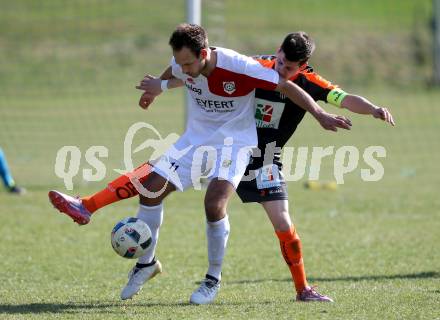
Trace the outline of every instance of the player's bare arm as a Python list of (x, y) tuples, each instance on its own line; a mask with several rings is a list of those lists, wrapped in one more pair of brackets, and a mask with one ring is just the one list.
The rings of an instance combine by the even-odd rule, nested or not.
[(390, 111), (386, 108), (377, 106), (372, 103), (365, 98), (364, 97), (350, 94), (349, 94), (341, 101), (341, 107), (345, 108), (355, 113), (362, 114), (370, 114), (374, 117), (382, 120), (394, 126), (395, 124), (393, 117)]
[(161, 81), (165, 80), (172, 81), (167, 83), (167, 89), (169, 89), (183, 86), (184, 84), (182, 80), (175, 78), (172, 74), (172, 70), (170, 65), (159, 77), (151, 76), (153, 75), (148, 74), (142, 79), (140, 83), (136, 88), (141, 90), (148, 91), (150, 94), (158, 96), (162, 92), (164, 88), (161, 87)]
[(351, 121), (347, 118), (343, 116), (334, 115), (328, 113), (319, 106), (304, 90), (294, 83), (290, 81), (280, 78), (278, 85), (275, 90), (285, 94), (288, 98), (301, 107), (312, 114), (317, 120), (324, 129), (333, 131), (337, 131), (337, 128), (340, 128), (349, 130), (351, 126)]
[[(155, 97), (162, 93), (164, 89), (168, 89), (180, 87), (184, 85), (183, 81), (174, 77), (172, 74), (172, 71), (170, 65), (158, 78), (149, 74), (145, 75), (138, 86), (135, 87), (138, 89), (144, 91), (139, 101), (139, 106), (144, 109), (147, 109), (149, 105), (153, 102)], [(165, 79), (168, 82), (162, 83)], [(163, 87), (165, 84), (166, 88)]]

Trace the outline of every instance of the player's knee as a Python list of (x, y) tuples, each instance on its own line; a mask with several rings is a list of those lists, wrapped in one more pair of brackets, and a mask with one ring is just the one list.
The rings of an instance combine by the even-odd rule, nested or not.
[(146, 197), (140, 194), (139, 197), (139, 201), (141, 205), (150, 206), (155, 206), (159, 205), (162, 201), (162, 199), (156, 198), (154, 198)]
[(226, 207), (222, 200), (216, 199), (209, 199), (209, 197), (208, 197), (206, 198), (205, 199), (205, 211), (207, 220), (213, 222), (213, 221), (217, 221), (225, 217), (226, 213)]
[(290, 230), (291, 226), (291, 222), (289, 220), (285, 219), (281, 219), (275, 223), (277, 224), (275, 225), (274, 226), (275, 230), (281, 231), (282, 232), (286, 232)]
[(166, 196), (171, 192), (176, 189), (162, 177), (154, 172), (146, 179), (143, 184), (144, 190), (145, 192), (141, 192), (142, 190), (139, 193), (140, 204), (148, 206), (154, 206), (159, 205)]
[(287, 210), (276, 208), (278, 209), (270, 209), (266, 208), (266, 211), (269, 218), (272, 223), (275, 230), (276, 231), (285, 232), (289, 231), (292, 227), (292, 222), (289, 214)]
[(205, 209), (207, 220), (212, 222), (220, 220), (226, 216), (226, 210), (229, 198), (233, 192), (233, 186), (230, 182), (219, 180), (213, 180), (208, 187), (208, 189), (205, 195)]

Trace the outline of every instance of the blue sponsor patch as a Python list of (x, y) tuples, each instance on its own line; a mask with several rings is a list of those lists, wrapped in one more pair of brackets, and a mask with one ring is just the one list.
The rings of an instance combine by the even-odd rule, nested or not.
[(262, 189), (266, 189), (281, 186), (280, 175), (279, 171), (278, 166), (274, 164), (264, 166), (258, 170), (258, 174), (256, 178), (257, 188), (261, 190)]

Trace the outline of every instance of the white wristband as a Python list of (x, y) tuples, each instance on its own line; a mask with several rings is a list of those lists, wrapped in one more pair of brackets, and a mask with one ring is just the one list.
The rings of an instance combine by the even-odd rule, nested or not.
[(162, 80), (161, 83), (161, 90), (164, 91), (168, 90), (168, 80)]

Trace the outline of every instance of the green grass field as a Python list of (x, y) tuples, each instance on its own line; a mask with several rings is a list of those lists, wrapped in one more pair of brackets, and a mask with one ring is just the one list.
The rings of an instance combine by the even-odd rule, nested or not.
[[(207, 265), (202, 192), (192, 191), (172, 194), (165, 202), (165, 216), (157, 252), (165, 272), (150, 282), (133, 301), (121, 302), (118, 296), (133, 262), (118, 257), (112, 250), (109, 239), (111, 228), (120, 218), (137, 214), (137, 199), (127, 200), (102, 209), (88, 226), (79, 227), (53, 209), (47, 199), (47, 191), (54, 188), (73, 194), (90, 194), (102, 188), (118, 174), (112, 169), (123, 169), (123, 141), (128, 127), (139, 120), (152, 124), (164, 135), (182, 132), (184, 115), (181, 91), (167, 92), (146, 112), (137, 107), (138, 93), (133, 88), (146, 71), (159, 72), (169, 59), (168, 33), (183, 17), (183, 11), (172, 11), (174, 1), (164, 1), (146, 10), (142, 1), (130, 1), (130, 5), (108, 1), (78, 2), (75, 6), (59, 1), (43, 1), (39, 4), (26, 1), (0, 1), (1, 46), (0, 79), (0, 145), (5, 151), (16, 180), (29, 190), (25, 197), (14, 197), (0, 190), (1, 239), (0, 256), (0, 319), (376, 319), (440, 319), (440, 199), (438, 195), (440, 154), (438, 105), (440, 90), (424, 88), (418, 75), (410, 79), (412, 62), (400, 61), (413, 51), (399, 43), (411, 33), (413, 6), (411, 1), (369, 1), (369, 9), (351, 3), (348, 7), (351, 16), (339, 24), (343, 1), (321, 7), (319, 1), (307, 2), (314, 15), (296, 16), (295, 29), (312, 30), (319, 40), (315, 67), (350, 91), (364, 95), (378, 104), (390, 107), (397, 123), (395, 129), (371, 118), (350, 115), (354, 128), (349, 132), (327, 133), (308, 116), (288, 146), (356, 146), (362, 151), (373, 144), (386, 147), (387, 157), (381, 161), (385, 169), (384, 178), (377, 182), (362, 182), (359, 171), (367, 166), (362, 162), (355, 171), (345, 176), (345, 183), (335, 191), (312, 191), (303, 188), (304, 179), (289, 184), (291, 213), (303, 242), (304, 258), (310, 284), (319, 285), (319, 291), (334, 298), (335, 304), (295, 304), (290, 274), (281, 256), (271, 225), (259, 205), (242, 205), (235, 196), (230, 205), (231, 234), (223, 272), (223, 285), (214, 305), (199, 307), (188, 305), (189, 296), (205, 273)], [(271, 52), (285, 33), (290, 32), (288, 2), (278, 0), (273, 5), (283, 11), (278, 21), (263, 4), (253, 5), (249, 1), (225, 2), (226, 45), (248, 52)], [(383, 69), (373, 73), (377, 80), (370, 86), (347, 78), (339, 64), (326, 66), (326, 53), (336, 49), (314, 19), (325, 19), (323, 26), (334, 32), (336, 44), (343, 43), (342, 30), (346, 30), (355, 45), (365, 42), (355, 37), (367, 30), (373, 44), (382, 43), (378, 34), (393, 40), (370, 56), (358, 56), (352, 47), (342, 54), (346, 68), (365, 76), (361, 65), (372, 66), (370, 59), (398, 48), (403, 55), (396, 54), (395, 77), (403, 77), (391, 85)], [(106, 180), (86, 183), (79, 174), (74, 180), (74, 191), (66, 191), (62, 180), (54, 174), (55, 155), (63, 145), (77, 145), (82, 153), (80, 171), (89, 167), (83, 155), (91, 145), (105, 145), (110, 155), (103, 161), (107, 169)], [(323, 160), (321, 177), (324, 181), (333, 179), (333, 156)], [(140, 164), (149, 154), (145, 151), (133, 157)], [(209, 29), (214, 21), (208, 12), (205, 18)], [(296, 9), (306, 11), (306, 1), (300, 1)], [(257, 22), (254, 29), (245, 27), (249, 21)], [(147, 138), (140, 133), (134, 146)], [(258, 36), (267, 32), (275, 36)]]

